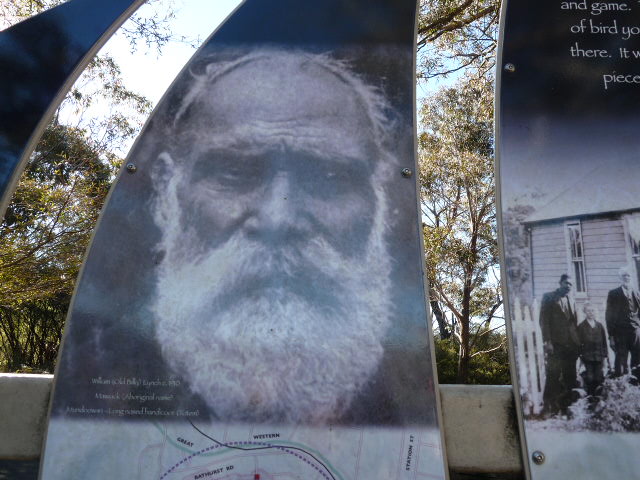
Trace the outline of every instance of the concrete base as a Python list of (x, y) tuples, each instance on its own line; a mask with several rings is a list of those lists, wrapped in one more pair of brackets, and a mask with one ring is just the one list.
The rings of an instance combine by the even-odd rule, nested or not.
[(523, 471), (517, 422), (512, 388), (508, 386), (468, 385), (441, 385), (440, 390), (443, 418), (446, 450), (450, 469), (459, 472), (519, 473)]
[[(516, 417), (511, 386), (440, 385), (446, 448), (452, 478), (465, 479), (498, 478), (505, 479), (519, 478), (522, 474), (522, 465)], [(45, 430), (49, 399), (53, 379), (53, 375), (0, 374), (0, 460), (35, 460), (39, 458)]]
[(8, 374), (0, 374), (0, 459), (34, 459), (39, 458), (43, 440), (47, 417), (49, 400), (54, 375)]

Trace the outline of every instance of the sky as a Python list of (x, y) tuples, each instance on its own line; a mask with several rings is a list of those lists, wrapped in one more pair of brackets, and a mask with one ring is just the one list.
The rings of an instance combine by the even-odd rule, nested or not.
[[(137, 12), (141, 16), (150, 16), (156, 11), (162, 13), (173, 7), (176, 16), (171, 22), (171, 28), (175, 38), (185, 37), (191, 41), (185, 42), (173, 41), (163, 46), (159, 53), (155, 46), (148, 47), (141, 40), (133, 53), (128, 40), (122, 33), (116, 32), (99, 53), (111, 55), (121, 69), (127, 88), (148, 98), (154, 106), (158, 103), (177, 75), (196, 51), (195, 46), (201, 45), (244, 0), (158, 0), (143, 5)], [(440, 82), (418, 83), (416, 91), (419, 101), (432, 92), (439, 86), (452, 83), (455, 79), (450, 78)], [(9, 25), (0, 24), (0, 29)]]
[[(197, 47), (204, 43), (244, 0), (157, 0), (140, 7), (136, 13), (142, 16), (151, 16), (155, 12), (163, 13), (172, 7), (175, 12), (175, 18), (171, 20), (171, 29), (175, 38), (186, 37), (189, 41), (172, 41), (162, 47), (160, 53), (155, 46), (149, 47), (141, 40), (133, 52), (128, 39), (120, 31), (116, 32), (101, 50), (100, 54), (106, 54), (114, 58), (122, 72), (126, 87), (131, 91), (144, 95), (155, 107), (178, 74), (189, 60), (197, 51)], [(416, 92), (419, 104), (422, 99), (443, 85), (449, 85), (455, 81), (454, 76), (440, 81), (421, 82), (417, 85)], [(128, 142), (125, 151), (118, 151), (122, 156), (133, 142)], [(63, 111), (62, 115), (74, 116), (72, 112)], [(91, 116), (100, 116), (99, 107), (97, 112), (92, 112)]]
[[(150, 49), (141, 44), (134, 54), (130, 54), (130, 45), (124, 36), (115, 34), (102, 51), (115, 57), (122, 70), (129, 88), (134, 91), (142, 93), (155, 105), (185, 64), (197, 50), (186, 43), (172, 42), (164, 47), (160, 56), (154, 48)], [(176, 6), (176, 19), (171, 23), (176, 37), (185, 36), (192, 39), (198, 39), (201, 45), (235, 9), (241, 4), (243, 0), (160, 0), (150, 5), (143, 5), (138, 12), (143, 15), (155, 9), (161, 11), (171, 2)], [(452, 75), (445, 79), (437, 79), (440, 81), (420, 82), (417, 86), (416, 93), (419, 99), (433, 92), (437, 87), (454, 83), (458, 76)]]
[[(116, 34), (101, 51), (113, 56), (121, 68), (127, 85), (131, 90), (142, 93), (155, 105), (185, 64), (197, 50), (187, 43), (171, 42), (164, 46), (160, 56), (154, 47), (148, 48), (141, 43), (136, 51), (132, 55), (128, 40), (124, 36)], [(198, 39), (201, 45), (241, 2), (241, 0), (176, 0), (172, 2), (176, 8), (176, 17), (172, 22), (172, 28), (176, 37), (184, 36), (193, 39)], [(145, 15), (154, 9), (163, 11), (172, 0), (161, 0), (152, 4), (142, 6), (137, 13)]]

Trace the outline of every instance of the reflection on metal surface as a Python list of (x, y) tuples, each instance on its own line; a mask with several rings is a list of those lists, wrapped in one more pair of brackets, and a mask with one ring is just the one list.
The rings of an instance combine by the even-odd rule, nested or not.
[(538, 465), (542, 465), (543, 464), (545, 460), (545, 456), (543, 452), (539, 451), (534, 451), (532, 454), (532, 459), (534, 463)]
[(22, 170), (22, 164), (28, 157), (39, 138), (42, 129), (68, 89), (97, 50), (113, 32), (144, 0), (71, 0), (0, 32), (0, 218), (3, 216), (14, 186)]

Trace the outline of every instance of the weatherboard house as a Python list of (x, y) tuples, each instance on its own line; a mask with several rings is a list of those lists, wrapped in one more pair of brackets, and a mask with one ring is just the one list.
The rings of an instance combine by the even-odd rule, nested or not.
[(588, 173), (546, 205), (538, 209), (529, 216), (523, 222), (530, 235), (531, 277), (533, 298), (540, 301), (544, 293), (555, 290), (562, 274), (567, 273), (573, 277), (573, 293), (576, 303), (579, 322), (583, 317), (582, 306), (587, 300), (596, 307), (600, 321), (604, 320), (605, 307), (608, 291), (620, 285), (619, 269), (624, 266), (630, 266), (635, 287), (640, 284), (640, 178), (633, 165), (619, 166), (602, 165)]

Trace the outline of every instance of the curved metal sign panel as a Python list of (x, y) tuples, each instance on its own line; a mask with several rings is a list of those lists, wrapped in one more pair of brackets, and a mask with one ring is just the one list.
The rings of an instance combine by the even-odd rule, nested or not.
[(103, 212), (75, 297), (59, 362), (41, 478), (245, 479), (302, 478), (332, 479), (445, 478), (425, 294), (415, 178), (414, 30), (416, 6), (414, 0), (386, 0), (309, 2), (263, 0), (246, 2), (193, 58), (168, 91), (137, 142)]
[(97, 51), (120, 25), (142, 4), (144, 0), (71, 0), (0, 32), (0, 218), (4, 216), (6, 208), (24, 165), (40, 136), (44, 127), (68, 90)]
[(526, 459), (531, 459), (530, 478), (547, 480), (568, 479), (637, 478), (640, 467), (640, 385), (640, 297), (638, 290), (640, 275), (640, 138), (638, 134), (640, 103), (640, 5), (636, 2), (596, 2), (589, 0), (572, 2), (548, 1), (532, 2), (510, 1), (504, 13), (498, 128), (500, 200), (504, 283), (507, 288), (514, 377), (517, 381)]

